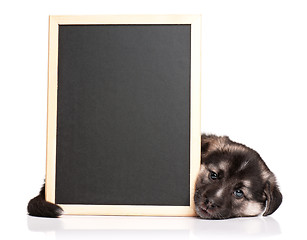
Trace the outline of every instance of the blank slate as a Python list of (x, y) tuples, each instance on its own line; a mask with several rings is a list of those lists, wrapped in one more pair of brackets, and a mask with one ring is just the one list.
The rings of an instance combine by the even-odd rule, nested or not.
[(48, 107), (46, 192), (47, 201), (59, 204), (67, 214), (117, 215), (194, 216), (193, 204), (194, 186), (200, 162), (200, 15), (131, 15), (115, 16), (106, 16), (50, 16)]

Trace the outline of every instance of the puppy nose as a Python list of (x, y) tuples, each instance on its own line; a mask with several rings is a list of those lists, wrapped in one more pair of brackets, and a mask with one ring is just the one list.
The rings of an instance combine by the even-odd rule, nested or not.
[(212, 209), (218, 207), (218, 206), (213, 200), (206, 198), (204, 202), (207, 209)]

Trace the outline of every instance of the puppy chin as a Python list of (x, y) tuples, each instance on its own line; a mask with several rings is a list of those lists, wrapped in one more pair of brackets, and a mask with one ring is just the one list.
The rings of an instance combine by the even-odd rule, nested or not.
[(218, 216), (218, 215), (216, 216), (212, 210), (208, 209), (207, 210), (204, 208), (198, 205), (195, 206), (195, 211), (198, 216), (203, 219), (222, 219), (222, 216)]

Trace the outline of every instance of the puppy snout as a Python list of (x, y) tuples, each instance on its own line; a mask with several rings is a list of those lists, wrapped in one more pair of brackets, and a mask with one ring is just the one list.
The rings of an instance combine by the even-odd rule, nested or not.
[(210, 199), (206, 198), (204, 202), (205, 205), (207, 209), (212, 209), (221, 207), (212, 199)]

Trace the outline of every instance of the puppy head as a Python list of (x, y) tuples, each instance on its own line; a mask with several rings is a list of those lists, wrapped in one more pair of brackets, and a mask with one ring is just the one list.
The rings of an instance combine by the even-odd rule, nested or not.
[(222, 219), (236, 217), (256, 216), (262, 213), (265, 216), (272, 214), (279, 206), (282, 200), (282, 196), (276, 183), (275, 177), (265, 164), (257, 152), (243, 145), (235, 143), (224, 137), (215, 139), (202, 148), (202, 163), (195, 187), (195, 193), (194, 197), (195, 205), (195, 210), (199, 217), (209, 219)]

